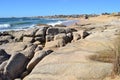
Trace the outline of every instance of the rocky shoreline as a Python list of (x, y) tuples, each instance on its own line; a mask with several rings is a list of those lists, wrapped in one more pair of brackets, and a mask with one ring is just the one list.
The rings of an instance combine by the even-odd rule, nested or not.
[[(94, 23), (76, 24), (72, 25), (75, 27), (67, 27), (63, 25), (49, 26), (51, 25), (38, 25), (34, 28), (29, 29), (27, 30), (13, 31), (1, 32), (0, 35), (0, 80), (22, 80), (20, 79), (27, 80), (60, 80), (60, 76), (61, 78), (63, 75), (59, 73), (63, 70), (64, 74), (64, 76), (62, 80), (83, 80), (81, 79), (88, 80), (102, 80), (106, 75), (110, 74), (112, 67), (112, 65), (108, 63), (92, 62), (85, 59), (86, 64), (82, 64), (82, 60), (85, 60), (79, 58), (83, 58), (82, 55), (81, 55), (83, 53), (87, 55), (89, 54), (87, 53), (94, 53), (98, 50), (102, 49), (103, 48), (97, 43), (102, 42), (109, 42), (109, 40), (114, 39), (114, 38), (119, 30), (119, 24), (117, 23), (113, 24), (109, 24), (115, 21), (110, 21), (112, 22), (102, 23)], [(84, 66), (85, 68), (90, 70), (86, 71), (80, 71), (84, 73), (82, 75), (79, 71), (74, 73), (74, 69), (76, 70), (81, 68), (81, 70)], [(98, 68), (98, 73), (99, 74), (94, 74), (97, 70), (93, 70), (94, 68)], [(73, 72), (67, 71), (66, 70), (70, 68)], [(88, 74), (91, 70), (91, 73), (88, 77)], [(76, 54), (78, 50), (80, 54)], [(81, 46), (82, 44), (87, 45), (85, 46)], [(96, 48), (97, 47), (101, 47), (100, 49)], [(65, 62), (67, 61), (70, 63), (69, 64)], [(94, 46), (88, 46), (92, 44)], [(101, 68), (97, 67), (101, 65)], [(85, 78), (84, 72), (85, 72), (86, 76)], [(81, 64), (76, 64), (77, 62)], [(87, 64), (90, 62), (92, 64)], [(72, 63), (75, 63), (73, 66)], [(57, 65), (55, 67), (54, 63), (55, 64)], [(66, 59), (68, 58), (70, 61)], [(63, 63), (60, 61), (64, 61)], [(53, 71), (58, 71), (58, 74), (57, 72)], [(103, 68), (102, 66), (106, 66), (104, 67)]]
[[(36, 27), (31, 29), (18, 31), (9, 31), (1, 33), (0, 34), (0, 45), (5, 47), (6, 49), (8, 46), (9, 50), (6, 52), (5, 50), (1, 49), (0, 48), (1, 60), (1, 66), (0, 64), (1, 70), (0, 68), (1, 73), (0, 75), (2, 80), (12, 80), (16, 78), (23, 78), (24, 74), (26, 74), (30, 73), (37, 63), (43, 58), (47, 55), (54, 51), (52, 49), (65, 46), (66, 44), (72, 42), (70, 41), (75, 41), (82, 38), (86, 37), (88, 34), (88, 33), (82, 30), (81, 32), (77, 32), (75, 29), (69, 28), (63, 25), (56, 25), (55, 27), (47, 25), (39, 25)], [(35, 54), (39, 55), (35, 58), (33, 58), (34, 54)], [(15, 49), (12, 47), (16, 47)], [(45, 50), (42, 49), (44, 48)], [(5, 46), (6, 44), (6, 48)], [(34, 60), (31, 60), (32, 59)], [(27, 72), (29, 73), (26, 73)]]

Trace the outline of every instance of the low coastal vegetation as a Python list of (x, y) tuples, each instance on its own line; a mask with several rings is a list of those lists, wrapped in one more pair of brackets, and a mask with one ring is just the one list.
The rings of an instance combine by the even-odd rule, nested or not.
[(116, 75), (120, 75), (120, 35), (118, 35), (118, 36), (113, 43), (113, 47), (110, 47), (109, 45), (109, 49), (105, 50), (104, 50), (97, 52), (98, 54), (90, 56), (90, 59), (93, 60), (107, 63), (113, 63), (113, 72), (111, 73), (112, 75), (111, 74), (112, 77)]
[(120, 34), (115, 41), (114, 45), (114, 49), (115, 59), (113, 63), (114, 65), (113, 71), (116, 75), (120, 75)]
[(102, 50), (104, 51), (100, 51), (96, 53), (98, 54), (90, 56), (90, 59), (93, 60), (102, 62), (111, 63), (114, 61), (115, 57), (114, 51), (112, 50)]

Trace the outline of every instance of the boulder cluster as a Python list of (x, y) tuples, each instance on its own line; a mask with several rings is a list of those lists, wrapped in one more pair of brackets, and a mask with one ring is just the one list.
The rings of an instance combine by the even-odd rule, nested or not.
[(78, 31), (74, 29), (61, 25), (57, 25), (53, 27), (54, 26), (44, 25), (39, 25), (34, 28), (28, 29), (29, 30), (13, 31), (1, 32), (0, 35), (0, 46), (4, 46), (4, 48), (0, 49), (0, 80), (13, 80), (18, 78), (22, 79), (31, 72), (36, 65), (46, 56), (53, 52), (54, 49), (56, 48), (65, 46), (67, 43), (74, 42), (80, 39), (84, 39), (85, 37), (89, 35), (85, 30)]

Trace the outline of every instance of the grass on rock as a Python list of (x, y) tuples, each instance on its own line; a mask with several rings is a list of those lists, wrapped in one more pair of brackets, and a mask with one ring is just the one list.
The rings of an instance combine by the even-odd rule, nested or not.
[(113, 63), (113, 70), (112, 74), (116, 75), (120, 75), (120, 35), (118, 35), (118, 36), (115, 40), (113, 44), (114, 45), (113, 48), (112, 48), (105, 50), (97, 52), (98, 54), (90, 56), (89, 58), (92, 60), (103, 62), (109, 63)]

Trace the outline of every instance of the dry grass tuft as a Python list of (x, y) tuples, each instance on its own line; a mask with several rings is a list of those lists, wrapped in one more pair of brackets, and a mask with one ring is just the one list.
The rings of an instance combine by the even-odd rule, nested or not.
[(103, 51), (97, 52), (98, 54), (90, 56), (89, 58), (92, 60), (98, 61), (102, 62), (111, 63), (115, 60), (115, 56), (114, 51), (110, 50), (105, 50)]
[(116, 75), (120, 75), (120, 34), (115, 41), (114, 44), (114, 49), (115, 59), (113, 63), (114, 67), (113, 69), (113, 73)]
[(114, 45), (113, 48), (108, 47), (111, 48), (109, 50), (105, 50), (103, 51), (97, 52), (98, 54), (97, 55), (93, 55), (89, 57), (91, 58), (89, 59), (102, 62), (111, 63), (113, 63), (113, 70), (112, 75), (120, 75), (120, 35), (118, 35), (118, 36), (115, 40), (113, 44)]

